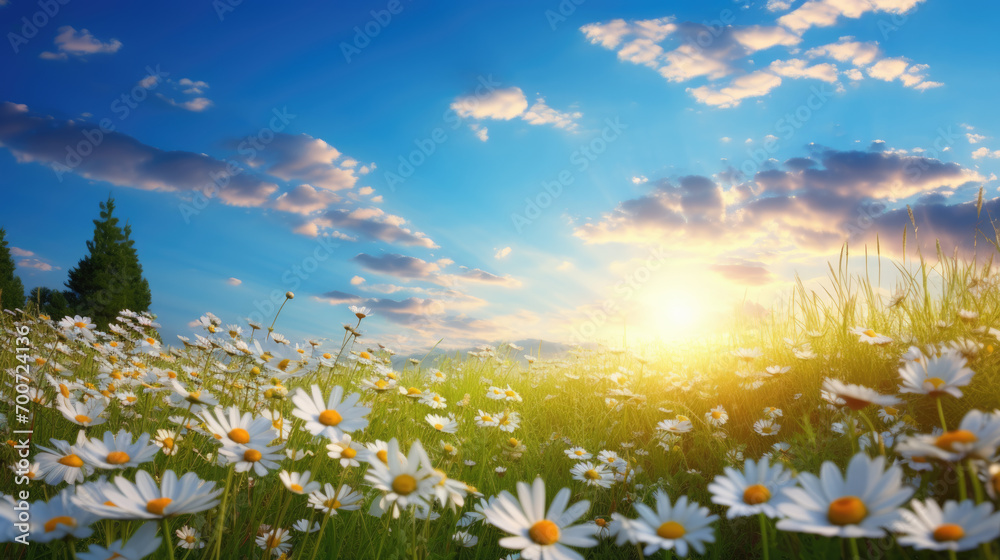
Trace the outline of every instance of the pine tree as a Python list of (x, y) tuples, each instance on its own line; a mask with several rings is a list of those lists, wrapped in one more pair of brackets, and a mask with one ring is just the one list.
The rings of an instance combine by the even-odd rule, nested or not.
[(15, 273), (15, 264), (5, 238), (6, 233), (4, 229), (0, 227), (0, 308), (5, 309), (12, 309), (21, 307), (24, 303), (24, 290), (23, 285), (20, 279)]
[(70, 306), (78, 313), (90, 317), (99, 329), (105, 330), (121, 310), (128, 309), (136, 312), (147, 311), (152, 302), (149, 285), (142, 275), (142, 269), (131, 236), (131, 228), (127, 224), (122, 228), (118, 226), (118, 218), (113, 215), (115, 207), (114, 200), (109, 196), (107, 202), (101, 203), (100, 220), (94, 220), (95, 227), (93, 239), (87, 242), (89, 253), (69, 273), (67, 298)]
[(73, 315), (73, 311), (70, 307), (64, 292), (41, 286), (32, 289), (28, 297), (27, 305), (37, 305), (39, 313), (46, 315), (50, 318), (57, 321), (64, 317)]

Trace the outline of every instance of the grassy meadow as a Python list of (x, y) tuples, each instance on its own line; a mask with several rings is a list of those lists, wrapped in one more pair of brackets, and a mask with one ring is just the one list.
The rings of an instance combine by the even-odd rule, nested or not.
[[(1000, 289), (990, 261), (966, 262), (945, 254), (903, 263), (873, 253), (866, 270), (849, 270), (846, 250), (819, 291), (800, 284), (766, 315), (737, 314), (713, 336), (685, 343), (628, 347), (596, 345), (556, 357), (533, 355), (525, 365), (508, 344), (392, 367), (390, 349), (355, 342), (367, 319), (366, 309), (343, 309), (344, 329), (316, 335), (343, 337), (342, 349), (321, 350), (309, 340), (285, 341), (280, 313), (273, 327), (201, 317), (201, 328), (183, 340), (161, 340), (154, 317), (126, 312), (104, 333), (83, 317), (44, 317), (31, 310), (8, 310), (2, 316), (3, 432), (0, 556), (11, 559), (450, 558), (466, 559), (695, 557), (700, 558), (998, 558), (1000, 467), (996, 464), (1000, 432), (998, 356)], [(27, 511), (26, 532), (17, 527)]]

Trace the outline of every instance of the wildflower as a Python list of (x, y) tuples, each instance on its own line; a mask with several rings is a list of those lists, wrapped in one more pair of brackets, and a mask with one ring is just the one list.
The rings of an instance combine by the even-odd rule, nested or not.
[(468, 548), (474, 547), (478, 542), (478, 537), (464, 531), (458, 531), (452, 535), (452, 539), (458, 546)]
[(360, 466), (360, 459), (358, 456), (359, 452), (364, 453), (365, 447), (356, 442), (352, 441), (352, 437), (348, 434), (344, 434), (340, 439), (326, 446), (329, 451), (328, 456), (335, 459), (339, 459), (340, 464), (343, 468)]
[(593, 456), (584, 449), (585, 448), (579, 447), (573, 447), (565, 450), (564, 452), (569, 458), (580, 461), (589, 459)]
[(728, 414), (722, 405), (718, 405), (710, 410), (711, 411), (705, 413), (705, 418), (706, 422), (713, 426), (718, 427), (724, 425), (728, 420)]
[(859, 336), (859, 341), (871, 345), (883, 346), (892, 343), (892, 338), (878, 333), (872, 329), (864, 327), (856, 327), (850, 330), (854, 334)]
[(966, 358), (953, 351), (945, 351), (938, 354), (933, 352), (930, 356), (922, 355), (915, 360), (909, 361), (898, 371), (902, 382), (900, 389), (900, 393), (910, 393), (921, 394), (938, 397), (944, 394), (948, 394), (956, 398), (962, 398), (962, 391), (958, 388), (967, 386), (975, 372), (966, 367)]
[(199, 531), (186, 525), (174, 532), (179, 540), (177, 546), (190, 550), (204, 548), (206, 543), (202, 540)]
[(609, 488), (614, 481), (614, 473), (607, 470), (603, 464), (599, 463), (596, 464), (588, 461), (576, 463), (570, 470), (573, 479), (583, 482), (589, 486), (594, 486), (602, 488)]
[(753, 428), (756, 433), (763, 436), (772, 436), (777, 434), (781, 430), (781, 425), (776, 423), (773, 419), (760, 419), (755, 422)]
[(750, 516), (762, 513), (774, 519), (779, 515), (775, 505), (782, 490), (792, 484), (790, 473), (779, 464), (771, 465), (766, 457), (756, 462), (750, 459), (746, 460), (742, 473), (731, 467), (724, 467), (725, 475), (717, 475), (707, 489), (713, 494), (711, 502), (728, 507), (727, 518), (732, 519), (738, 517)]
[(103, 469), (123, 469), (137, 466), (142, 463), (150, 461), (154, 458), (158, 450), (157, 445), (147, 445), (150, 435), (143, 433), (134, 443), (132, 434), (123, 429), (116, 434), (105, 432), (102, 439), (92, 438), (79, 447), (79, 453), (85, 462)]
[(502, 491), (494, 502), (484, 509), (485, 519), (491, 524), (511, 535), (500, 539), (499, 544), (505, 548), (519, 550), (525, 559), (572, 560), (580, 557), (567, 546), (582, 547), (594, 547), (597, 543), (595, 537), (599, 529), (594, 524), (571, 525), (586, 513), (590, 504), (586, 499), (567, 508), (571, 492), (567, 487), (559, 491), (546, 512), (545, 505), (545, 485), (541, 478), (536, 478), (531, 486), (523, 482), (517, 482), (518, 499), (506, 491)]
[(846, 406), (856, 411), (860, 410), (871, 404), (882, 406), (894, 406), (901, 402), (896, 397), (883, 395), (869, 388), (855, 384), (847, 384), (833, 378), (825, 378), (822, 384), (822, 389), (825, 393), (826, 400), (836, 406)]
[(900, 545), (913, 547), (919, 550), (950, 551), (961, 551), (973, 549), (981, 544), (990, 542), (1000, 538), (1000, 513), (994, 513), (992, 505), (987, 502), (977, 505), (969, 499), (959, 502), (947, 500), (942, 508), (933, 500), (929, 499), (924, 501), (914, 500), (909, 504), (913, 511), (901, 510), (902, 518), (893, 525), (893, 529), (902, 534), (896, 538)]
[(36, 501), (30, 505), (29, 533), (33, 542), (44, 543), (68, 537), (83, 539), (89, 537), (94, 531), (89, 527), (99, 518), (91, 512), (79, 507), (72, 498), (75, 492), (74, 487), (66, 487), (47, 502)]
[(281, 528), (276, 528), (265, 532), (265, 533), (256, 537), (255, 542), (260, 549), (268, 551), (275, 556), (280, 556), (288, 552), (291, 548), (291, 544), (288, 542), (291, 538), (289, 530)]
[(776, 524), (779, 530), (820, 534), (828, 537), (857, 538), (879, 538), (885, 535), (884, 528), (892, 526), (899, 518), (899, 507), (909, 499), (914, 490), (903, 486), (902, 471), (897, 465), (885, 470), (885, 457), (870, 458), (859, 452), (852, 458), (844, 476), (835, 464), (828, 461), (823, 463), (819, 477), (807, 472), (798, 474), (796, 486), (784, 489), (783, 496), (788, 499), (778, 505), (778, 512), (785, 517)]
[(479, 410), (475, 420), (477, 427), (494, 427), (498, 425), (498, 420), (493, 416), (481, 410)]
[(57, 398), (57, 409), (66, 419), (75, 424), (86, 427), (103, 424), (107, 419), (101, 417), (108, 403), (106, 399), (99, 397), (91, 398), (84, 402), (59, 395)]
[(454, 434), (458, 430), (458, 425), (453, 415), (443, 416), (428, 414), (424, 419), (437, 431), (450, 434)]
[(38, 473), (48, 485), (57, 485), (64, 481), (71, 485), (80, 482), (94, 472), (94, 467), (84, 462), (77, 452), (87, 441), (85, 433), (81, 430), (78, 434), (76, 445), (72, 445), (63, 440), (50, 440), (52, 448), (37, 446), (41, 453), (37, 454), (35, 460), (40, 464)]
[(397, 518), (402, 510), (412, 506), (429, 507), (428, 499), (433, 493), (433, 487), (438, 481), (438, 476), (432, 469), (429, 459), (419, 441), (415, 441), (411, 446), (408, 455), (404, 456), (400, 453), (398, 441), (394, 438), (388, 442), (385, 464), (380, 460), (371, 462), (365, 478), (373, 487), (384, 492), (383, 496), (372, 504), (372, 513), (379, 516), (386, 511), (391, 511), (393, 518)]
[(326, 515), (337, 515), (339, 510), (350, 511), (359, 510), (363, 495), (351, 489), (351, 486), (343, 485), (335, 489), (332, 484), (326, 483), (322, 491), (317, 490), (311, 493), (309, 497), (309, 505), (315, 509), (319, 510)]
[(237, 407), (230, 407), (226, 409), (217, 406), (213, 411), (205, 411), (199, 416), (205, 423), (211, 433), (225, 447), (232, 447), (236, 451), (265, 446), (275, 439), (276, 433), (273, 428), (271, 421), (263, 417), (254, 418), (252, 414), (246, 413), (241, 414)]
[(637, 519), (627, 519), (619, 514), (614, 514), (613, 518), (627, 527), (624, 533), (619, 532), (619, 539), (625, 538), (629, 542), (646, 544), (643, 553), (648, 556), (660, 550), (675, 550), (679, 556), (686, 557), (690, 548), (699, 554), (705, 554), (705, 544), (714, 542), (715, 536), (711, 525), (719, 516), (710, 513), (708, 509), (693, 502), (689, 503), (686, 496), (681, 496), (673, 506), (669, 497), (660, 489), (654, 495), (656, 503), (656, 510), (642, 503), (635, 504), (635, 509), (639, 516)]
[(967, 457), (983, 460), (988, 460), (995, 455), (1000, 444), (1000, 416), (993, 414), (987, 414), (977, 410), (971, 410), (964, 416), (957, 429), (938, 434), (918, 434), (905, 437), (898, 445), (898, 452), (906, 456), (915, 456), (933, 458), (953, 462), (957, 462)]
[(290, 472), (283, 470), (279, 474), (279, 478), (286, 489), (295, 494), (309, 494), (319, 489), (321, 484), (311, 479), (311, 471), (305, 471), (304, 473)]
[[(92, 543), (86, 551), (75, 554), (78, 560), (101, 560), (116, 559), (137, 560), (153, 554), (160, 546), (163, 538), (157, 536), (157, 523), (147, 522), (132, 534), (127, 543), (122, 540), (117, 540), (106, 548)], [(183, 548), (193, 548), (188, 545)]]
[(425, 393), (420, 398), (420, 403), (429, 406), (433, 409), (442, 409), (446, 408), (446, 399), (437, 393)]
[[(134, 484), (121, 476), (115, 478), (113, 487), (106, 488), (98, 495), (89, 484), (78, 487), (76, 496), (73, 497), (73, 502), (82, 508), (107, 519), (158, 519), (208, 510), (216, 506), (220, 502), (216, 498), (222, 493), (221, 489), (215, 490), (215, 482), (207, 482), (200, 479), (196, 473), (188, 472), (178, 479), (174, 471), (168, 469), (163, 474), (161, 484), (157, 485), (150, 474), (141, 470), (136, 472)], [(99, 496), (107, 499), (103, 501), (96, 501)]]
[(319, 531), (321, 527), (319, 522), (313, 522), (312, 526), (310, 526), (309, 520), (304, 518), (298, 520), (292, 525), (292, 529), (298, 532), (309, 533), (313, 533)]

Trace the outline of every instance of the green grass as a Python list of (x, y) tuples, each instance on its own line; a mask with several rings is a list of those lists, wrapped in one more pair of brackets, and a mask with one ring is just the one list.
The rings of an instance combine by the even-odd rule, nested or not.
[[(818, 394), (823, 378), (832, 377), (896, 394), (899, 357), (910, 346), (973, 339), (984, 347), (969, 365), (976, 373), (962, 400), (944, 399), (944, 412), (951, 426), (970, 409), (992, 410), (1000, 404), (997, 339), (978, 328), (996, 325), (1000, 295), (993, 285), (974, 295), (968, 287), (988, 277), (992, 263), (962, 261), (939, 253), (933, 261), (891, 262), (876, 251), (863, 270), (849, 271), (847, 247), (821, 290), (809, 290), (801, 280), (765, 318), (738, 316), (714, 337), (675, 346), (662, 345), (618, 350), (602, 347), (524, 368), (502, 357), (463, 359), (453, 356), (398, 371), (400, 387), (428, 388), (424, 375), (429, 366), (445, 371), (448, 380), (431, 388), (445, 397), (461, 428), (456, 436), (439, 435), (422, 418), (433, 410), (393, 391), (377, 395), (360, 388), (360, 380), (373, 377), (372, 366), (344, 360), (336, 368), (318, 367), (315, 356), (302, 365), (293, 360), (284, 371), (296, 374), (282, 383), (290, 392), (318, 381), (325, 395), (334, 384), (362, 393), (372, 408), (368, 429), (353, 435), (360, 442), (398, 438), (405, 449), (415, 440), (423, 442), (435, 466), (489, 496), (540, 475), (546, 482), (550, 499), (559, 488), (570, 487), (574, 500), (591, 500), (590, 520), (617, 512), (634, 517), (631, 503), (648, 500), (661, 487), (674, 499), (683, 494), (721, 514), (706, 558), (749, 558), (761, 555), (758, 519), (725, 520), (724, 509), (711, 503), (706, 486), (728, 463), (727, 454), (738, 450), (745, 458), (758, 458), (777, 441), (789, 443), (790, 451), (775, 456), (796, 472), (817, 472), (823, 460), (844, 466), (852, 453), (852, 441), (830, 429), (843, 415), (827, 408)], [(315, 451), (317, 456), (280, 465), (291, 471), (311, 470), (320, 482), (343, 482), (367, 493), (363, 508), (332, 517), (321, 539), (293, 532), (292, 558), (321, 558), (405, 558), (415, 552), (426, 558), (494, 559), (511, 552), (498, 547), (499, 531), (480, 523), (467, 530), (480, 538), (475, 548), (459, 549), (450, 541), (460, 514), (437, 508), (440, 520), (412, 523), (409, 513), (397, 520), (368, 516), (367, 507), (377, 494), (363, 483), (363, 467), (344, 471), (295, 421), (287, 447)], [(134, 344), (116, 335), (124, 355), (113, 368), (125, 374), (159, 368), (176, 372), (185, 385), (207, 387), (225, 404), (246, 411), (279, 410), (292, 419), (289, 399), (263, 397), (272, 384), (269, 373), (254, 374), (254, 357), (193, 348), (181, 349), (171, 357), (130, 357)], [(97, 377), (107, 361), (96, 349), (61, 337), (66, 350), (51, 346), (61, 338), (57, 325), (28, 313), (0, 319), (8, 333), (15, 323), (31, 326), (32, 356), (47, 360), (31, 374), (48, 404), (33, 403), (33, 445), (48, 445), (50, 438), (74, 441), (78, 429), (53, 408), (57, 390), (43, 378), (58, 363), (67, 371), (57, 379), (77, 379), (103, 389)], [(247, 473), (233, 475), (222, 535), (221, 558), (262, 558), (264, 553), (252, 541), (261, 523), (276, 525), (288, 495), (274, 471), (249, 483)], [(595, 454), (604, 449), (617, 451), (638, 469), (633, 482), (596, 490), (570, 478), (567, 440)], [(154, 386), (136, 386), (138, 401), (129, 408), (113, 403), (106, 411), (107, 423), (86, 430), (90, 437), (124, 428), (136, 434), (172, 427), (165, 417), (185, 411), (169, 411)], [(209, 464), (203, 458), (216, 447), (210, 438), (190, 432), (175, 456), (160, 455), (140, 467), (157, 475), (168, 469), (224, 484), (229, 469)], [(772, 558), (839, 558), (848, 553), (848, 542), (809, 535), (775, 532), (771, 521)], [(72, 558), (68, 543), (45, 545), (0, 544), (2, 558)], [(933, 400), (907, 395), (901, 413), (922, 433), (939, 424)], [(479, 408), (496, 414), (506, 408), (521, 414), (521, 427), (511, 434), (476, 427), (473, 418)], [(695, 427), (673, 447), (657, 446), (656, 423), (679, 414), (689, 416)], [(104, 544), (135, 532), (139, 522), (97, 522), (92, 538), (73, 544), (81, 552), (92, 542)], [(901, 549), (889, 539), (861, 542), (862, 558), (930, 558), (934, 555)], [(771, 365), (791, 366), (790, 372), (768, 379), (756, 390), (741, 389), (735, 371), (748, 366), (759, 370)], [(170, 520), (171, 528), (195, 526), (210, 543), (221, 512), (216, 509)], [(941, 469), (922, 477), (917, 497), (931, 496), (940, 501), (958, 496), (956, 486), (935, 484), (943, 476)], [(762, 437), (751, 428), (766, 405), (783, 409), (780, 434)], [(589, 558), (636, 558), (638, 550), (605, 540), (597, 548), (581, 551)], [(890, 310), (880, 292), (892, 266), (907, 297)], [(716, 438), (702, 417), (715, 405), (723, 405), (729, 414), (725, 439)], [(286, 528), (299, 518), (321, 518), (306, 506), (306, 496), (293, 496), (280, 525)], [(849, 328), (867, 326), (894, 339), (885, 347), (862, 344)], [(524, 398), (522, 403), (487, 399), (486, 388), (508, 384)], [(745, 367), (730, 352), (739, 347), (759, 348), (764, 355)], [(8, 334), (0, 352), (0, 363), (6, 369), (15, 366), (15, 344)], [(46, 499), (62, 489), (36, 481), (29, 485), (32, 500)], [(785, 339), (811, 343), (815, 359), (799, 360)], [(1, 470), (0, 487), (8, 495), (19, 488), (10, 469)], [(189, 553), (175, 548), (175, 558), (211, 558), (211, 546)], [(978, 320), (966, 323), (955, 316), (960, 309), (978, 312)], [(6, 465), (16, 461), (15, 449), (4, 445), (0, 457)], [(459, 448), (456, 456), (447, 456), (438, 445), (443, 439)], [(2, 394), (9, 403), (15, 398), (15, 387), (9, 377)], [(525, 448), (518, 458), (511, 456), (511, 436)], [(4, 432), (19, 429), (11, 409)], [(631, 398), (611, 395), (623, 386), (638, 396)], [(604, 399), (617, 397), (621, 409), (611, 409)], [(165, 543), (152, 558), (169, 558)], [(880, 429), (885, 427), (871, 409), (867, 413)], [(345, 354), (365, 350), (348, 342)], [(608, 377), (623, 371), (621, 387)], [(209, 365), (219, 363), (222, 369), (213, 377)], [(502, 478), (493, 471), (498, 465), (508, 469)], [(133, 481), (134, 468), (120, 474)], [(284, 357), (299, 356), (286, 347)], [(465, 510), (478, 500), (469, 496)]]

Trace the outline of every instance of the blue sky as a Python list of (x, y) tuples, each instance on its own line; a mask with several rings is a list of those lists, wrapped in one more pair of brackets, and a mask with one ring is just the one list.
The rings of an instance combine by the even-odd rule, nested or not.
[(0, 187), (5, 191), (2, 219), (26, 285), (58, 287), (84, 252), (100, 202), (112, 193), (130, 224), (165, 332), (177, 335), (206, 310), (232, 323), (269, 309), (269, 293), (294, 290), (297, 298), (283, 310), (278, 330), (292, 337), (338, 337), (350, 303), (374, 307), (365, 337), (405, 350), (507, 339), (592, 340), (619, 336), (625, 324), (637, 336), (672, 338), (706, 329), (745, 299), (768, 306), (798, 274), (817, 279), (846, 240), (856, 248), (879, 237), (890, 255), (913, 208), (925, 239), (971, 252), (977, 191), (983, 186), (988, 210), (994, 210), (998, 158), (996, 49), (988, 46), (1000, 7), (990, 2), (947, 3), (940, 0), (829, 0), (749, 2), (489, 2), (428, 5), (411, 1), (287, 6), (201, 2), (175, 6), (121, 3), (49, 5), (9, 0), (0, 4), (7, 42), (0, 50)]

